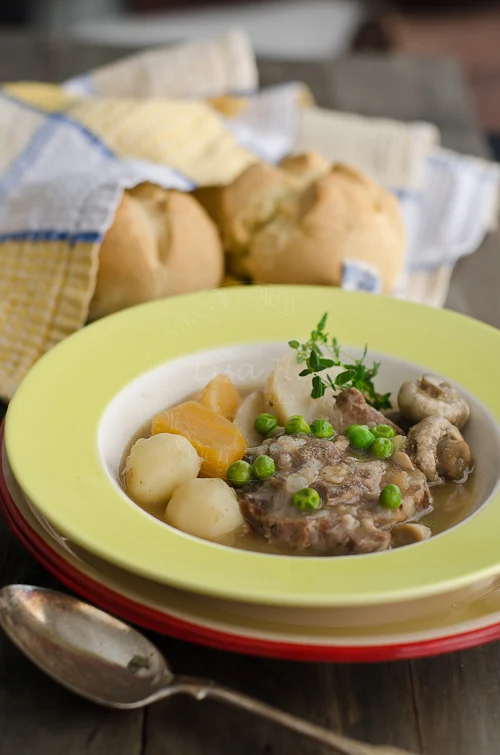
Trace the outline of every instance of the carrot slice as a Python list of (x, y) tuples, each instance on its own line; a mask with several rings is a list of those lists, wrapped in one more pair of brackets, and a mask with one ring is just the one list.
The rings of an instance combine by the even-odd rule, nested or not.
[(200, 403), (215, 412), (232, 421), (235, 416), (241, 402), (241, 398), (239, 392), (227, 374), (220, 374), (208, 383), (196, 399)]

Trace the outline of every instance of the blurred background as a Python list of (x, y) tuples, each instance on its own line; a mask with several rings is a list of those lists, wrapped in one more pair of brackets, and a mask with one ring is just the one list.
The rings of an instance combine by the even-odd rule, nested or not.
[(182, 39), (212, 36), (238, 25), (244, 27), (251, 37), (258, 56), (270, 59), (319, 60), (344, 55), (351, 51), (378, 51), (420, 56), (451, 56), (461, 65), (482, 128), (487, 133), (497, 159), (500, 154), (500, 0), (296, 0), (10, 0), (4, 0), (0, 5), (0, 26), (68, 36), (87, 42), (137, 48), (176, 42)]

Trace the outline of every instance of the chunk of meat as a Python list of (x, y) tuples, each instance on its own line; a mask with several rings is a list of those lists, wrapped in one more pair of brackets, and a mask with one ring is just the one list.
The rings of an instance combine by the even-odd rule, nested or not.
[(368, 425), (370, 427), (380, 424), (386, 424), (393, 428), (397, 434), (403, 434), (402, 430), (384, 415), (369, 405), (360, 391), (355, 388), (349, 388), (339, 393), (336, 399), (330, 420), (336, 431), (342, 433), (350, 426), (354, 424)]
[[(301, 435), (293, 436), (281, 435), (265, 441), (258, 447), (247, 451), (245, 459), (251, 463), (261, 454), (267, 454), (275, 460), (276, 474), (264, 482), (253, 481), (237, 491), (241, 511), (249, 526), (271, 541), (299, 550), (308, 550), (327, 555), (373, 552), (388, 549), (391, 543), (391, 529), (395, 524), (417, 518), (430, 508), (431, 497), (425, 477), (418, 469), (403, 470), (390, 460), (375, 460), (366, 452), (355, 451), (342, 435), (333, 441)], [(319, 493), (323, 505), (315, 511), (304, 512), (297, 509), (292, 502), (294, 492), (310, 486)], [(384, 508), (379, 502), (380, 492), (386, 484), (397, 483), (402, 490), (402, 506), (395, 510)]]

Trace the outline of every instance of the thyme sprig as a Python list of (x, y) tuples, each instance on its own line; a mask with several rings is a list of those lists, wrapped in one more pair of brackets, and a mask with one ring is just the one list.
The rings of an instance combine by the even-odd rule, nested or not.
[[(316, 399), (323, 397), (328, 387), (332, 389), (334, 393), (351, 387), (359, 390), (369, 405), (378, 410), (391, 409), (390, 393), (380, 394), (376, 391), (373, 380), (377, 376), (381, 363), (376, 361), (371, 368), (364, 363), (368, 352), (366, 344), (362, 358), (353, 361), (348, 355), (341, 356), (340, 346), (336, 338), (329, 335), (325, 330), (328, 316), (326, 312), (317, 325), (312, 331), (307, 342), (302, 344), (296, 340), (289, 341), (289, 346), (297, 352), (297, 361), (305, 366), (300, 375), (301, 377), (312, 376), (312, 385), (311, 398)], [(340, 367), (344, 369), (333, 379), (328, 373), (324, 376), (320, 374), (333, 367)]]

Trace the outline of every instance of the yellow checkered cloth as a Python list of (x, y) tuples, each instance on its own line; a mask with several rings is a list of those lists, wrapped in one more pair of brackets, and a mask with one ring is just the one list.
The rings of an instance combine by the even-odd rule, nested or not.
[[(92, 98), (74, 96), (58, 86), (27, 83), (4, 85), (0, 96), (0, 398), (9, 399), (33, 363), (52, 346), (85, 324), (96, 281), (100, 241), (109, 226), (124, 187), (148, 178), (175, 188), (188, 189), (195, 185), (229, 182), (257, 158), (254, 154), (240, 146), (214, 110), (205, 102), (196, 100)], [(162, 175), (161, 165), (175, 172)]]

